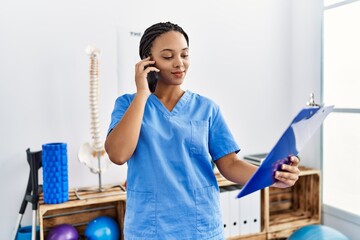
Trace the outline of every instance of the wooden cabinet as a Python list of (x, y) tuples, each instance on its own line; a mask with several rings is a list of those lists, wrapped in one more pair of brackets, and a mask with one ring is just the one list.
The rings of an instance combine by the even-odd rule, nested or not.
[[(248, 239), (254, 240), (287, 238), (296, 230), (301, 227), (312, 224), (320, 224), (321, 222), (320, 174), (319, 170), (302, 167), (300, 167), (301, 173), (298, 181), (293, 187), (282, 189), (270, 187), (266, 188), (261, 191), (261, 230), (258, 234), (233, 236), (227, 239), (229, 240)], [(217, 178), (220, 187), (232, 185), (237, 185), (229, 181), (218, 175)]]
[[(253, 240), (258, 240), (287, 238), (294, 231), (303, 226), (313, 224), (321, 224), (320, 171), (318, 170), (301, 167), (301, 173), (298, 181), (293, 187), (284, 189), (274, 188), (266, 188), (261, 191), (261, 229), (260, 233), (228, 237), (228, 240), (238, 240), (242, 239)], [(71, 224), (76, 227), (79, 233), (83, 234), (86, 226), (89, 221), (95, 217), (103, 215), (111, 217), (118, 221), (121, 231), (121, 239), (124, 240), (123, 233), (124, 220), (126, 201), (126, 194), (119, 188), (113, 188), (102, 193), (95, 193), (96, 197), (91, 199), (91, 194), (87, 194), (88, 199), (78, 200), (73, 190), (69, 192), (69, 201), (61, 204), (45, 204), (40, 200), (39, 208), (41, 240), (44, 240), (49, 229), (54, 226), (65, 223)], [(237, 184), (228, 181), (219, 175), (217, 177), (220, 187), (228, 186)], [(110, 194), (110, 196), (101, 196), (101, 194)]]
[(293, 187), (284, 189), (274, 188), (266, 188), (263, 190), (264, 202), (264, 208), (265, 230), (267, 233), (267, 239), (287, 238), (296, 230), (301, 227), (312, 224), (321, 224), (321, 219), (320, 174), (319, 170), (302, 167), (300, 176), (298, 182)]
[(118, 186), (107, 190), (103, 192), (95, 193), (88, 192), (80, 195), (85, 199), (79, 200), (75, 195), (75, 193), (72, 189), (69, 193), (69, 201), (58, 204), (44, 204), (40, 198), (39, 207), (40, 239), (44, 240), (50, 228), (60, 224), (72, 224), (82, 236), (89, 221), (99, 216), (108, 216), (116, 220), (119, 224), (121, 235), (121, 240), (124, 239), (122, 230), (123, 230), (125, 210), (125, 205), (126, 195)]

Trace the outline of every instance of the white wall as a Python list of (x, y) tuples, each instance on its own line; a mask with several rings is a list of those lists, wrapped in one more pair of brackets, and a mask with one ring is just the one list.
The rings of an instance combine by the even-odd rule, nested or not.
[[(292, 66), (291, 75), (292, 83), (291, 90), (293, 98), (292, 99), (292, 111), (294, 115), (308, 100), (310, 93), (314, 93), (316, 102), (321, 104), (321, 76), (322, 32), (322, 11), (323, 1), (303, 0), (294, 0), (292, 3), (292, 41), (292, 54), (291, 58)], [(320, 168), (320, 129), (305, 147), (300, 154), (304, 165), (316, 168)]]
[[(119, 29), (133, 29), (141, 32), (152, 23), (169, 20), (182, 26), (190, 35), (191, 68), (185, 84), (186, 88), (214, 99), (221, 107), (226, 119), (242, 150), (240, 157), (247, 154), (269, 151), (296, 112), (304, 105), (310, 92), (315, 92), (319, 97), (319, 27), (317, 11), (318, 5), (312, 1), (265, 0), (225, 1), (206, 0), (196, 1), (187, 0), (171, 4), (166, 0), (110, 1), (102, 2), (91, 0), (51, 2), (40, 0), (27, 1), (4, 1), (0, 9), (0, 93), (1, 125), (0, 186), (4, 195), (0, 209), (1, 239), (8, 239), (17, 216), (26, 186), (29, 168), (26, 162), (25, 150), (29, 147), (34, 151), (40, 150), (43, 143), (65, 141), (68, 145), (70, 187), (97, 185), (97, 177), (79, 163), (76, 156), (80, 145), (91, 140), (89, 131), (88, 80), (89, 60), (84, 51), (87, 44), (92, 43), (102, 49), (100, 72), (101, 85), (100, 110), (102, 128), (104, 137), (108, 126), (114, 101), (119, 92), (117, 82), (121, 73), (119, 63)], [(116, 183), (126, 178), (126, 166), (112, 166), (103, 176), (104, 183)], [(308, 164), (318, 166), (318, 146), (306, 148)], [(28, 210), (22, 225), (31, 224)]]
[[(321, 84), (322, 34), (322, 27), (323, 1), (303, 0), (294, 0), (292, 3), (292, 77), (292, 93), (294, 97), (292, 104), (292, 111), (296, 112), (299, 107), (304, 103), (300, 96), (304, 96), (310, 92), (314, 92), (316, 97), (316, 102), (321, 102), (320, 96), (321, 90)], [(360, 230), (360, 223), (359, 216), (350, 213), (346, 213), (341, 210), (329, 206), (323, 205), (323, 224), (331, 227), (343, 233), (351, 239), (358, 239)], [(317, 133), (307, 145), (300, 154), (304, 165), (317, 168), (321, 168), (321, 163), (319, 160), (321, 156), (320, 130)], [(333, 103), (324, 103), (327, 104), (335, 104)]]
[(345, 210), (335, 208), (324, 204), (323, 207), (323, 220), (324, 224), (333, 228), (341, 232), (351, 239), (355, 239), (354, 240), (359, 238), (360, 226), (360, 217), (357, 215), (349, 212), (343, 211)]

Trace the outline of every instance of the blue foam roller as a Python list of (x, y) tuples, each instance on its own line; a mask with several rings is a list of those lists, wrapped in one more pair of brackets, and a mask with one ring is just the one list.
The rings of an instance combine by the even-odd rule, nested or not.
[(320, 240), (350, 240), (350, 239), (340, 232), (330, 227), (322, 225), (308, 225), (310, 226), (305, 226), (295, 231), (288, 239), (289, 240), (315, 240), (313, 239)]
[(49, 204), (54, 204), (63, 202), (68, 201), (68, 172), (67, 149), (67, 145), (64, 143), (49, 143), (42, 145), (42, 155), (43, 177), (43, 185), (44, 203)]

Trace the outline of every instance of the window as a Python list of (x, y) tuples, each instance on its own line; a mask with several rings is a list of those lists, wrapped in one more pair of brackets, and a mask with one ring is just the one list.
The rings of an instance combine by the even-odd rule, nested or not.
[(347, 1), (325, 1), (323, 27), (323, 87), (322, 91), (323, 101), (327, 104), (334, 104), (335, 108), (334, 112), (330, 114), (324, 124), (323, 131), (323, 158), (322, 162), (323, 174), (323, 200), (324, 204), (340, 209), (360, 215), (360, 155), (358, 149), (360, 149), (360, 1), (349, 0)]

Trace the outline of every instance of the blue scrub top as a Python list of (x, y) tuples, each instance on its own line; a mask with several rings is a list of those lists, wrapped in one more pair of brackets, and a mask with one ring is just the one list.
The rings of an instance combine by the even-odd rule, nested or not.
[[(168, 111), (156, 96), (151, 93), (146, 104), (138, 143), (134, 153), (128, 162), (127, 187), (127, 198), (124, 234), (126, 240), (194, 239), (224, 239), (222, 222), (219, 201), (219, 190), (212, 166), (212, 162), (232, 152), (238, 152), (239, 148), (225, 122), (218, 105), (209, 99), (186, 90), (172, 111)], [(134, 98), (135, 94), (127, 94), (119, 97), (116, 101), (112, 116), (109, 132), (114, 128), (123, 115)]]

